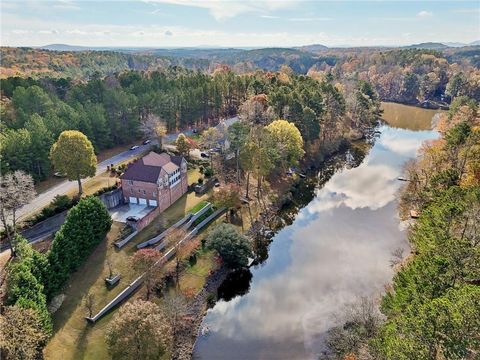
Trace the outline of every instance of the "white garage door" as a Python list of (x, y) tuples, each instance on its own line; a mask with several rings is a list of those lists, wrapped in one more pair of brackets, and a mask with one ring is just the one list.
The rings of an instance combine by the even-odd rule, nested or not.
[(137, 202), (137, 198), (135, 197), (129, 197), (129, 202), (132, 203), (136, 204)]
[(149, 200), (149, 205), (152, 206), (156, 207), (158, 205), (156, 200)]
[(139, 204), (147, 205), (145, 204), (147, 204), (147, 200), (142, 198), (139, 198)]

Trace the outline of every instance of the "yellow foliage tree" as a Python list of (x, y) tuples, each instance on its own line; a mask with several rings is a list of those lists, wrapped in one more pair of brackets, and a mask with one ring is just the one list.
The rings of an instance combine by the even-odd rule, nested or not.
[(276, 144), (278, 154), (280, 161), (280, 166), (284, 169), (290, 166), (296, 165), (303, 156), (304, 155), (303, 144), (303, 139), (298, 129), (294, 124), (284, 120), (276, 120), (266, 127), (266, 129), (271, 136), (274, 144)]
[(54, 143), (50, 150), (50, 158), (56, 171), (64, 174), (70, 180), (77, 180), (79, 188), (79, 197), (83, 194), (81, 179), (83, 178), (95, 176), (97, 159), (92, 144), (84, 134), (78, 131), (72, 130), (68, 130), (61, 133), (56, 143)]

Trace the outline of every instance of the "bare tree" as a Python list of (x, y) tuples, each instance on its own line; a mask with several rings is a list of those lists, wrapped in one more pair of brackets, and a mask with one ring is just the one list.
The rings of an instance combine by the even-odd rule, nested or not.
[(182, 324), (183, 318), (187, 314), (188, 308), (188, 301), (182, 294), (178, 292), (172, 292), (166, 296), (163, 300), (163, 309), (166, 316), (171, 329), (174, 343), (179, 330)]
[(160, 149), (163, 149), (163, 137), (167, 134), (167, 129), (165, 123), (162, 119), (157, 116), (153, 114), (149, 114), (146, 118), (141, 124), (140, 128), (143, 133), (146, 137), (156, 138), (158, 141)]
[(180, 266), (183, 258), (186, 254), (187, 248), (186, 244), (179, 244), (179, 242), (187, 236), (187, 232), (182, 229), (175, 229), (167, 235), (164, 240), (168, 246), (175, 247), (175, 278), (177, 289), (179, 286)]
[(12, 173), (8, 173), (4, 176), (0, 178), (0, 219), (5, 230), (6, 236), (11, 249), (12, 256), (15, 256), (15, 247), (14, 240), (16, 235), (17, 225), (17, 210), (34, 199), (35, 195), (33, 180), (31, 176), (22, 171), (18, 170)]
[(132, 257), (132, 264), (134, 269), (142, 273), (144, 277), (144, 282), (146, 289), (146, 300), (148, 301), (154, 285), (155, 279), (155, 272), (154, 266), (157, 262), (160, 256), (160, 254), (157, 250), (153, 249), (141, 249), (136, 252)]
[(251, 125), (266, 125), (272, 121), (275, 116), (274, 112), (272, 108), (267, 106), (268, 103), (265, 95), (257, 95), (246, 101), (240, 106), (239, 113), (239, 118), (244, 122)]
[(106, 263), (107, 266), (109, 271), (109, 277), (108, 277), (109, 279), (113, 278), (113, 264), (111, 258), (109, 258), (111, 257), (107, 258)]
[(85, 308), (86, 308), (88, 312), (88, 316), (91, 318), (93, 315), (94, 308), (95, 304), (95, 296), (93, 293), (89, 292), (86, 296), (84, 302)]

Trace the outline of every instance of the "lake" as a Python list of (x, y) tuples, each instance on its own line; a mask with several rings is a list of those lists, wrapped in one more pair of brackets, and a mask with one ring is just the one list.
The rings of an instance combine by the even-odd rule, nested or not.
[(202, 325), (209, 328), (208, 335), (198, 337), (194, 352), (194, 359), (210, 360), (223, 359), (237, 360), (274, 359), (317, 359), (323, 348), (323, 339), (329, 329), (342, 322), (342, 314), (346, 306), (362, 296), (380, 297), (393, 275), (390, 261), (394, 250), (401, 247), (408, 253), (405, 226), (399, 219), (397, 209), (397, 194), (402, 184), (396, 177), (402, 175), (405, 162), (414, 157), (423, 141), (436, 138), (438, 134), (431, 129), (431, 121), (435, 111), (388, 103), (383, 105), (385, 120), (391, 124), (380, 125), (378, 129), (381, 133), (357, 167), (348, 166), (352, 153), (348, 154), (330, 179), (316, 188), (310, 201), (299, 211), (292, 223), (279, 231), (268, 248), (268, 258), (261, 264), (251, 268), (250, 288), (243, 295), (234, 297), (228, 301), (220, 300), (208, 312)]

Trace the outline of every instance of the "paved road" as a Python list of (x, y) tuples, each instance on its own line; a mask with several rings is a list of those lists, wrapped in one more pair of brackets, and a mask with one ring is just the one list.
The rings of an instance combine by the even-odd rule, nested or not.
[[(39, 211), (48, 205), (57, 194), (64, 194), (72, 190), (76, 190), (78, 187), (77, 181), (71, 181), (65, 180), (42, 193), (36, 196), (36, 197), (32, 202), (18, 210), (17, 215), (19, 219), (25, 218)], [(115, 165), (122, 162), (138, 157), (138, 155), (147, 150), (153, 145), (157, 144), (157, 141), (152, 141), (152, 143), (148, 145), (139, 145), (139, 148), (135, 150), (128, 150), (118, 154), (97, 164), (96, 176), (106, 171), (108, 165), (113, 164)], [(176, 133), (168, 134), (164, 137), (164, 143), (175, 141), (175, 140), (180, 132)], [(225, 120), (227, 127), (237, 121), (238, 121), (238, 116)], [(182, 133), (188, 136), (193, 135), (193, 130), (187, 130)], [(84, 182), (89, 180), (87, 178), (81, 181)]]
[[(37, 212), (48, 205), (57, 194), (64, 194), (72, 190), (76, 190), (78, 187), (77, 181), (70, 181), (66, 180), (36, 196), (34, 200), (27, 205), (18, 210), (18, 218), (21, 219), (29, 216)], [(147, 145), (141, 145), (138, 149), (125, 151), (116, 155), (97, 164), (96, 176), (106, 171), (108, 165), (113, 164), (115, 165), (121, 162), (134, 158), (151, 147), (151, 144)], [(83, 179), (82, 182), (88, 181), (88, 179)]]

